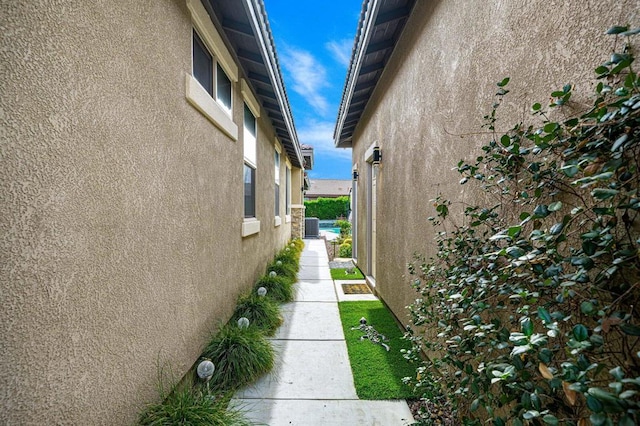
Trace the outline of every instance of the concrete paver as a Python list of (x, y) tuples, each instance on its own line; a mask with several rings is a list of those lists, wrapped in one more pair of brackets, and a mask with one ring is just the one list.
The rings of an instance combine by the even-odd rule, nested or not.
[(314, 301), (319, 302), (335, 302), (336, 298), (336, 294), (332, 280), (307, 280), (297, 282), (296, 301), (305, 301), (310, 302)]
[[(307, 426), (400, 426), (413, 424), (413, 420), (407, 408), (405, 401), (375, 401), (353, 400), (291, 400), (285, 404), (277, 400), (244, 400), (241, 405), (235, 405), (246, 413), (246, 417), (257, 424), (265, 424), (266, 419), (270, 419), (269, 425)], [(399, 417), (397, 413), (405, 412), (409, 417), (405, 418)]]
[(295, 301), (282, 306), (283, 324), (272, 339), (276, 355), (276, 365), (273, 371), (260, 379), (254, 384), (237, 392), (231, 404), (245, 412), (246, 417), (257, 424), (273, 426), (330, 426), (408, 425), (413, 423), (411, 413), (405, 401), (364, 401), (357, 398), (338, 310), (338, 300), (376, 300), (375, 295), (344, 295), (339, 284), (331, 279), (324, 240), (305, 240), (305, 247), (301, 257), (301, 266)]
[(282, 306), (281, 311), (284, 319), (284, 323), (276, 332), (275, 339), (304, 340), (344, 340), (344, 336), (340, 319), (338, 308), (336, 303), (319, 302), (294, 302)]

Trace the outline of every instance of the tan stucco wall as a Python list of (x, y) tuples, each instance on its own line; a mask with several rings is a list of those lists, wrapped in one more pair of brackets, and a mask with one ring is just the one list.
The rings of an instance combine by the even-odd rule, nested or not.
[(585, 1), (516, 0), (504, 1), (433, 0), (419, 1), (354, 135), (353, 160), (360, 172), (358, 184), (358, 262), (364, 271), (368, 270), (366, 251), (366, 166), (364, 155), (367, 148), (375, 143), (381, 147), (383, 155), (378, 180), (377, 272), (375, 289), (401, 319), (406, 315), (405, 307), (417, 297), (408, 284), (406, 265), (415, 252), (433, 256), (435, 248), (433, 228), (426, 218), (436, 213), (430, 200), (441, 194), (453, 201), (453, 209), (458, 209), (473, 196), (470, 186), (459, 186), (460, 175), (453, 169), (461, 158), (473, 159), (480, 154), (479, 147), (490, 136), (480, 135), (483, 116), (490, 112), (498, 82), (507, 76), (512, 77), (508, 87), (511, 91), (499, 112), (505, 130), (524, 117), (534, 102), (546, 103), (550, 93), (568, 83), (577, 85), (572, 101), (585, 104), (592, 89), (593, 68), (608, 59), (613, 39), (603, 35), (606, 29), (615, 24), (640, 24), (637, 0), (613, 2)]
[[(274, 228), (274, 134), (270, 125), (260, 119), (258, 143), (258, 195), (257, 215), (261, 222), (261, 233), (244, 239), (240, 236), (243, 217), (242, 139), (233, 142), (185, 100), (185, 75), (191, 71), (191, 19), (183, 1), (117, 2), (87, 1), (52, 2), (44, 1), (2, 1), (0, 19), (0, 200), (0, 424), (20, 425), (69, 424), (131, 424), (144, 403), (156, 401), (157, 370), (162, 367), (177, 379), (196, 361), (210, 333), (230, 316), (239, 292), (249, 288), (275, 253), (291, 235), (290, 222)], [(242, 100), (239, 84), (234, 85), (233, 119), (242, 131)]]

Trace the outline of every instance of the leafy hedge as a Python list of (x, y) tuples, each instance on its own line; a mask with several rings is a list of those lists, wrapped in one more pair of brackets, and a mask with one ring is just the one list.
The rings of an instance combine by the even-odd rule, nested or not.
[(349, 197), (345, 196), (334, 198), (320, 198), (313, 200), (305, 201), (304, 204), (306, 208), (305, 213), (305, 217), (315, 217), (321, 220), (334, 220), (339, 218), (348, 216), (350, 204)]
[[(438, 255), (430, 259), (417, 258), (408, 266), (419, 298), (409, 307), (412, 323), (407, 336), (414, 344), (405, 356), (420, 363), (414, 383), (425, 398), (445, 394), (453, 404), (464, 424), (479, 425), (489, 418), (496, 425), (512, 424), (621, 425), (640, 425), (640, 325), (638, 309), (640, 302), (640, 80), (632, 67), (634, 59), (629, 47), (630, 37), (640, 32), (623, 27), (613, 27), (607, 32), (614, 35), (618, 51), (594, 71), (598, 79), (592, 108), (580, 116), (568, 118), (561, 113), (571, 103), (572, 85), (552, 93), (548, 107), (535, 102), (531, 110), (536, 126), (518, 123), (505, 133), (496, 131), (497, 111), (507, 92), (508, 77), (498, 84), (496, 104), (484, 120), (491, 137), (476, 161), (458, 163), (462, 184), (474, 182), (495, 199), (495, 204), (468, 206), (464, 213), (467, 224), (438, 232)], [(433, 223), (441, 229), (448, 225), (450, 202), (438, 197)]]

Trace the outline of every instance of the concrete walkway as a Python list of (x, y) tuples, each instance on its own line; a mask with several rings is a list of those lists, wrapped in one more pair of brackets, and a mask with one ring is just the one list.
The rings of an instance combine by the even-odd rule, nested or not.
[[(272, 426), (291, 425), (295, 426), (340, 425), (359, 426), (382, 425), (386, 426), (405, 425), (413, 423), (411, 413), (405, 401), (364, 401), (357, 398), (338, 310), (338, 293), (329, 271), (327, 254), (323, 240), (305, 240), (305, 247), (302, 255), (296, 301), (282, 306), (284, 322), (272, 340), (277, 354), (275, 370), (250, 387), (237, 392), (233, 402), (234, 406), (241, 409), (252, 422)], [(350, 296), (357, 300), (376, 299), (372, 295)]]

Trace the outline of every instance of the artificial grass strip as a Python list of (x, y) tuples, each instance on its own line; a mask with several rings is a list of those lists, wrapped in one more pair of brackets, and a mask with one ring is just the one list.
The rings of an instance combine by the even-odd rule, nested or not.
[[(360, 399), (371, 400), (398, 399), (406, 399), (414, 397), (410, 387), (402, 383), (402, 377), (415, 376), (415, 367), (402, 357), (401, 349), (410, 349), (410, 343), (402, 339), (403, 333), (396, 323), (394, 318), (382, 302), (378, 301), (339, 302), (339, 309), (355, 384), (357, 394)], [(375, 344), (367, 339), (359, 340), (365, 334), (359, 330), (351, 330), (352, 327), (357, 327), (362, 316), (366, 318), (369, 325), (373, 326), (377, 332), (386, 336), (389, 340), (385, 342), (391, 348), (388, 353), (380, 344)]]
[(332, 279), (337, 280), (358, 280), (356, 279), (363, 280), (365, 277), (358, 268), (352, 268), (352, 273), (347, 273), (348, 269), (344, 268), (330, 268)]

